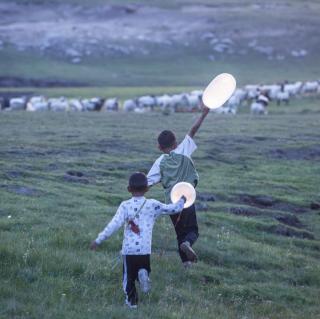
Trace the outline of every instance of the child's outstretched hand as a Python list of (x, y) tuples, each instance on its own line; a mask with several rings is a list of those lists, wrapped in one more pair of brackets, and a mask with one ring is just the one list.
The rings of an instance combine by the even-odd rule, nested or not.
[(187, 199), (184, 195), (180, 198), (186, 203)]
[(94, 241), (93, 241), (90, 246), (90, 249), (94, 251), (96, 251), (98, 247), (98, 244)]

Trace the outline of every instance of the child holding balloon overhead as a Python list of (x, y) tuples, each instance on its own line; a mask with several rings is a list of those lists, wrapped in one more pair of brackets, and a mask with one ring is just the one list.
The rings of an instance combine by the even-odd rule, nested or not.
[[(202, 107), (202, 114), (179, 145), (177, 143), (175, 135), (171, 130), (163, 130), (158, 137), (158, 148), (164, 153), (155, 161), (148, 174), (148, 185), (151, 186), (161, 182), (165, 192), (165, 201), (167, 204), (171, 202), (170, 195), (173, 186), (180, 182), (187, 182), (196, 187), (199, 178), (193, 162), (191, 156), (197, 147), (193, 139), (210, 109), (203, 104)], [(183, 209), (181, 213), (170, 215), (177, 236), (178, 248), (180, 257), (185, 267), (191, 266), (193, 262), (197, 262), (197, 256), (192, 247), (199, 235), (195, 206), (194, 204), (187, 208)]]

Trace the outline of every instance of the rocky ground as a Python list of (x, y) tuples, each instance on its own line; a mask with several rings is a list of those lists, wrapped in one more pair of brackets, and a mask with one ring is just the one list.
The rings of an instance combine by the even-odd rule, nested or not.
[(81, 3), (75, 5), (44, 2), (37, 4), (32, 2), (12, 2), (0, 1), (0, 50), (10, 47), (22, 52), (31, 50), (43, 55), (58, 56), (76, 64), (82, 62), (84, 58), (89, 57), (129, 55), (148, 56), (180, 48), (189, 48), (202, 51), (207, 59), (214, 60), (227, 56), (244, 55), (254, 53), (266, 59), (284, 60), (289, 57), (301, 59), (316, 53), (319, 46), (317, 39), (320, 22), (318, 16), (320, 5), (312, 1), (298, 2), (280, 1), (270, 1), (266, 4), (260, 1), (236, 2), (224, 4), (219, 1), (211, 5), (205, 4), (182, 4), (172, 7), (136, 4), (124, 5), (99, 4), (95, 6)]

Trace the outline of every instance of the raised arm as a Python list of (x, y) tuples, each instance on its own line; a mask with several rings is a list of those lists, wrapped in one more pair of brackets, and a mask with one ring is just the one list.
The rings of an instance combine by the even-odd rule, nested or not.
[(197, 120), (190, 130), (188, 134), (191, 138), (193, 138), (202, 124), (202, 123), (208, 114), (210, 110), (209, 108), (204, 105), (202, 101), (201, 102), (202, 107), (202, 111), (201, 115)]

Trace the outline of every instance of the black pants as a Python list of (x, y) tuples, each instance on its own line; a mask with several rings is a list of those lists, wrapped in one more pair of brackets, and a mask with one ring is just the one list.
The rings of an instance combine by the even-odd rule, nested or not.
[(126, 295), (127, 300), (133, 304), (137, 304), (138, 300), (138, 296), (135, 285), (135, 282), (138, 278), (138, 273), (140, 269), (146, 269), (149, 273), (151, 272), (150, 261), (150, 254), (146, 255), (123, 255), (123, 288)]
[(183, 209), (181, 213), (172, 215), (170, 215), (172, 223), (173, 223), (177, 237), (178, 247), (180, 257), (183, 262), (188, 261), (187, 256), (182, 252), (180, 248), (180, 244), (185, 241), (189, 242), (191, 246), (193, 245), (199, 236), (198, 229), (197, 219), (196, 215), (195, 206), (193, 205), (189, 207), (184, 209)]

